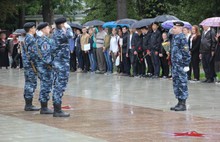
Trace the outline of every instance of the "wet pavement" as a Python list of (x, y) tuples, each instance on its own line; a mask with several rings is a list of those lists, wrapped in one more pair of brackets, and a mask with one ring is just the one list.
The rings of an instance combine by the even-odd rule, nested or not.
[[(133, 78), (114, 75), (103, 75), (76, 73), (71, 73), (67, 90), (63, 98), (63, 106), (71, 106), (71, 109), (67, 110), (72, 116), (69, 118), (54, 118), (50, 115), (40, 115), (39, 112), (24, 112), (23, 87), (24, 83), (23, 70), (11, 70), (1, 69), (0, 72), (0, 135), (1, 141), (12, 142), (40, 141), (45, 142), (49, 140), (67, 142), (71, 141), (78, 142), (100, 142), (104, 141), (117, 142), (147, 142), (153, 141), (158, 142), (185, 141), (189, 142), (194, 141), (215, 142), (220, 141), (220, 96), (219, 98), (220, 85), (199, 83), (189, 83), (189, 88), (190, 96), (187, 102), (187, 106), (188, 110), (184, 112), (173, 112), (168, 109), (177, 103), (174, 97), (172, 87), (172, 80), (166, 79)], [(194, 131), (204, 134), (204, 137), (174, 136), (174, 132), (189, 132)], [(34, 104), (39, 106), (38, 97), (39, 87), (35, 94)], [(52, 107), (52, 102), (50, 101), (48, 106)]]

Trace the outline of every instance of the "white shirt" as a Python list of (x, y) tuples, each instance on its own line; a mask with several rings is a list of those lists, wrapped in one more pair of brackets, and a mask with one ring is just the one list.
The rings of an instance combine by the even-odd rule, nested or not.
[(111, 36), (110, 45), (110, 51), (114, 52), (112, 53), (117, 53), (119, 49), (118, 42), (120, 37), (117, 35), (113, 36)]
[(131, 42), (133, 34), (130, 34), (130, 40), (129, 45), (129, 49), (132, 49)]
[(192, 49), (192, 43), (193, 39), (195, 36), (196, 35), (192, 35), (190, 39), (190, 47), (188, 48)]
[(204, 30), (204, 34), (205, 36), (207, 32), (211, 30), (210, 29), (209, 27), (205, 32)]

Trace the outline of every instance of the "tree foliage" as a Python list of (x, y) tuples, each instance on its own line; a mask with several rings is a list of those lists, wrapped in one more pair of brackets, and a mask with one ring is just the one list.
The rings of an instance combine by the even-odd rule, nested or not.
[[(92, 20), (97, 19), (105, 21), (113, 21), (117, 20), (117, 2), (122, 1), (122, 0), (6, 0), (1, 0), (0, 5), (0, 11), (1, 15), (0, 22), (0, 28), (12, 29), (16, 28), (20, 24), (21, 26), (21, 14), (32, 15), (40, 14), (48, 16), (47, 18), (43, 16), (45, 20), (43, 21), (49, 21), (48, 18), (52, 15), (47, 15), (48, 13), (55, 14), (61, 14), (67, 17), (73, 21), (77, 10), (81, 10), (85, 4), (86, 8), (85, 12), (87, 15), (85, 19), (82, 23)], [(216, 16), (220, 16), (220, 0), (158, 0), (123, 0), (124, 1), (126, 1), (127, 13), (127, 17), (130, 18), (139, 20), (139, 19), (155, 17), (155, 16), (163, 14), (168, 14), (173, 15), (179, 18), (179, 19), (187, 21), (193, 24), (198, 24), (204, 19), (210, 17)], [(47, 2), (50, 1), (50, 5), (45, 7), (44, 6), (45, 10), (43, 10), (43, 2)], [(51, 8), (51, 11), (46, 11)], [(124, 12), (122, 10), (118, 12)]]
[[(140, 19), (156, 17), (157, 15), (166, 14), (174, 15), (175, 16), (182, 20), (188, 21), (193, 24), (198, 24), (204, 19), (210, 17), (216, 16), (220, 16), (220, 1), (218, 0), (164, 0), (127, 0), (127, 6), (128, 18)], [(106, 2), (107, 1), (97, 0), (85, 0), (86, 2), (86, 6), (90, 8), (90, 10), (86, 11), (87, 15), (87, 16), (84, 21), (87, 21), (95, 19), (100, 19), (106, 21), (116, 20), (117, 11), (116, 8), (116, 0), (112, 0), (110, 3), (112, 4), (107, 8), (104, 6)], [(111, 10), (107, 9), (111, 7)], [(109, 14), (104, 14), (107, 12)]]

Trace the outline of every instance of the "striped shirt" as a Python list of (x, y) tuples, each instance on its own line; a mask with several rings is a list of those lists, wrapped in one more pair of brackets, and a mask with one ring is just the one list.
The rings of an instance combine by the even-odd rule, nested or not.
[(107, 35), (105, 31), (104, 30), (102, 31), (97, 33), (96, 38), (96, 44), (97, 48), (101, 48), (104, 47), (104, 39), (106, 35)]

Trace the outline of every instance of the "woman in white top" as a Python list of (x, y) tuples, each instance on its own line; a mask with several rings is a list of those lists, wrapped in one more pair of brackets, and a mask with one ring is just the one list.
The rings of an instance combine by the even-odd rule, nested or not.
[(118, 29), (114, 28), (113, 27), (112, 32), (110, 43), (110, 51), (113, 61), (114, 66), (113, 73), (115, 71), (116, 65), (115, 66), (116, 59), (118, 55), (119, 47), (119, 40), (120, 38), (117, 34), (117, 30)]

